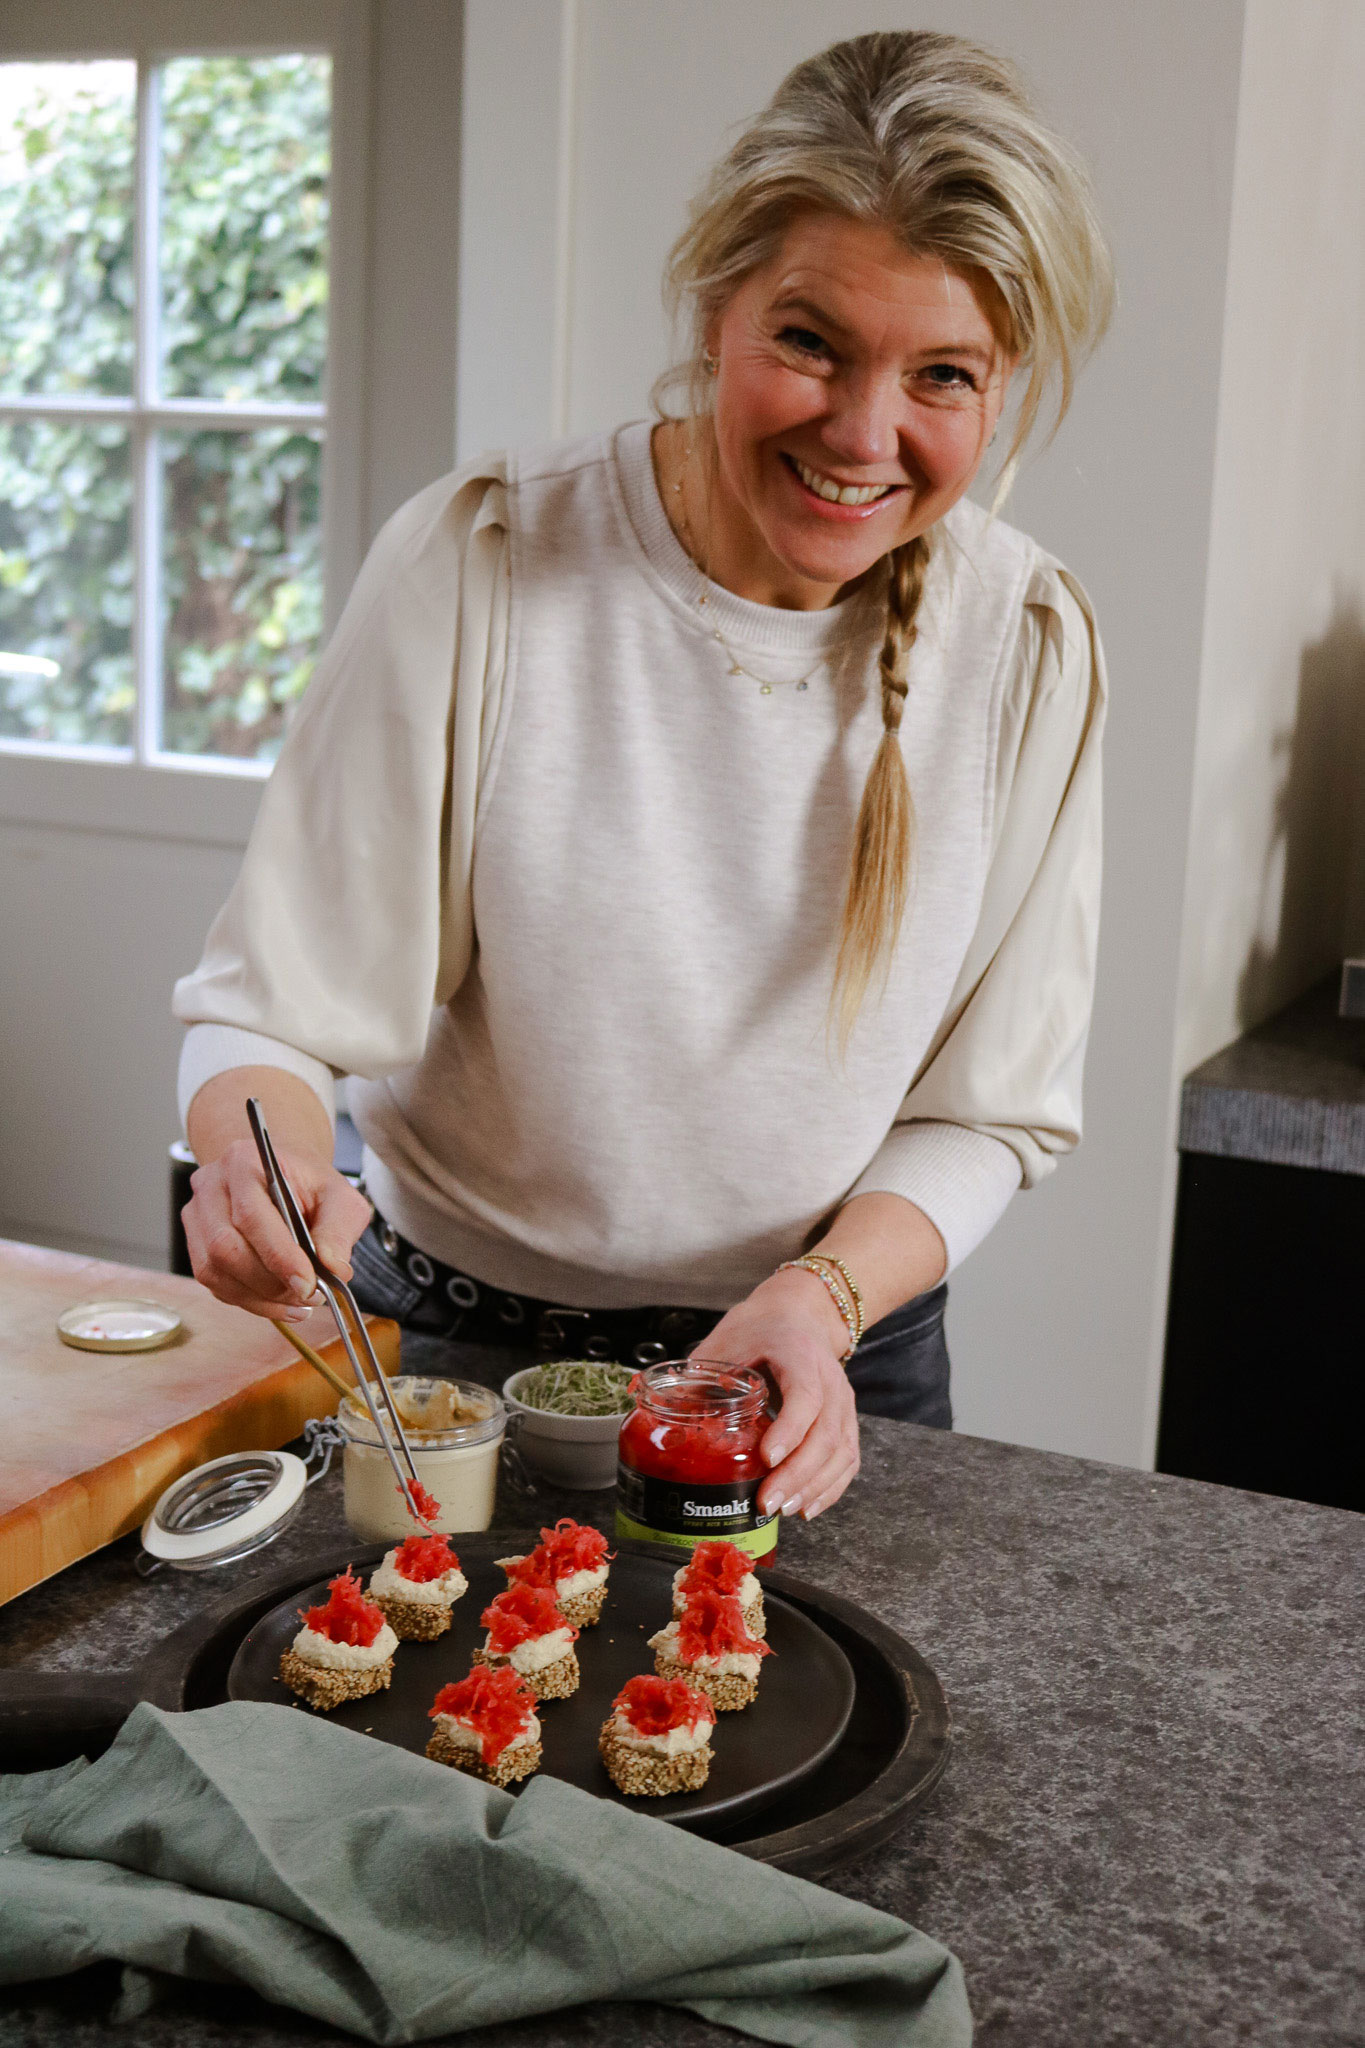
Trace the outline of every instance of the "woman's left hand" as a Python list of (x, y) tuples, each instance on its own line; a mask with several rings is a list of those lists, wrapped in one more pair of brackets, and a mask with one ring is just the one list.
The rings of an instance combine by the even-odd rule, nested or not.
[(859, 1439), (853, 1392), (841, 1361), (848, 1342), (848, 1332), (823, 1283), (808, 1270), (793, 1269), (773, 1274), (724, 1316), (697, 1350), (705, 1359), (757, 1367), (777, 1385), (782, 1405), (762, 1442), (761, 1452), (771, 1469), (759, 1492), (762, 1512), (802, 1513), (807, 1521), (836, 1501), (859, 1471)]

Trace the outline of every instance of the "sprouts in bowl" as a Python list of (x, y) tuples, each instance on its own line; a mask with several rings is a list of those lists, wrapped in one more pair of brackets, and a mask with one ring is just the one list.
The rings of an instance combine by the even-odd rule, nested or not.
[(618, 1433), (633, 1404), (630, 1388), (635, 1371), (615, 1363), (593, 1360), (563, 1360), (521, 1369), (503, 1382), (503, 1397), (514, 1419), (513, 1437), (522, 1456), (535, 1473), (573, 1491), (605, 1489), (615, 1484)]

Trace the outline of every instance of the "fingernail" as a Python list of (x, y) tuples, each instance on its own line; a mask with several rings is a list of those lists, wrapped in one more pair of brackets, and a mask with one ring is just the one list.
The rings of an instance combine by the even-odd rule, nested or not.
[(775, 1445), (767, 1454), (771, 1468), (783, 1462), (787, 1455), (787, 1447), (783, 1445)]
[(285, 1306), (281, 1312), (280, 1319), (292, 1325), (305, 1323), (310, 1320), (311, 1311), (305, 1309), (295, 1308)]
[(776, 1514), (783, 1506), (784, 1497), (780, 1491), (776, 1491), (768, 1496), (765, 1512), (769, 1514)]
[(798, 1494), (783, 1502), (781, 1511), (784, 1516), (791, 1516), (801, 1507), (801, 1500)]
[(296, 1275), (289, 1282), (290, 1291), (298, 1301), (305, 1301), (313, 1294), (315, 1284)]
[(816, 1518), (822, 1510), (822, 1502), (816, 1501), (803, 1511), (803, 1519), (808, 1522)]

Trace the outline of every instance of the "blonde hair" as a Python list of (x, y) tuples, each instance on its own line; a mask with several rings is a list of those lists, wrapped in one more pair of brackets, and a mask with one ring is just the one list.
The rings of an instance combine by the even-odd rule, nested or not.
[[(1108, 326), (1114, 303), (1113, 270), (1087, 171), (1076, 152), (1042, 122), (1013, 64), (981, 46), (947, 33), (875, 32), (839, 43), (797, 66), (710, 174), (666, 263), (665, 300), (674, 316), (690, 314), (691, 353), (655, 385), (655, 406), (667, 416), (669, 392), (681, 388), (694, 416), (710, 409), (704, 361), (707, 331), (745, 279), (775, 256), (795, 215), (814, 209), (889, 228), (908, 250), (987, 277), (996, 290), (989, 314), (1005, 353), (1029, 371), (990, 509), (993, 517), (1009, 492), (1050, 381), (1059, 387), (1050, 442), (1070, 406), (1077, 369)], [(886, 556), (886, 629), (880, 656), (883, 734), (860, 802), (831, 997), (844, 1046), (873, 982), (884, 987), (909, 895), (914, 811), (898, 734), (908, 687), (907, 672), (933, 546), (926, 532)]]

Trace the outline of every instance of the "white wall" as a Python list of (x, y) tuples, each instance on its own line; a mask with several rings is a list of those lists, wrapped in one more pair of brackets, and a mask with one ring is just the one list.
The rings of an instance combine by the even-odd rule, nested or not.
[[(1088, 1082), (1086, 1145), (1041, 1191), (1022, 1198), (954, 1282), (950, 1319), (959, 1423), (971, 1430), (1132, 1463), (1148, 1457), (1155, 1340), (1164, 1295), (1172, 1043), (1212, 490), (1243, 10), (1240, 0), (1075, 6), (1068, 0), (880, 0), (679, 0), (651, 9), (626, 0), (530, 1), (468, 0), (463, 276), (486, 285), (462, 301), (459, 430), (462, 452), (533, 434), (587, 430), (642, 413), (668, 347), (657, 298), (660, 266), (690, 192), (733, 124), (762, 104), (789, 65), (839, 36), (877, 27), (926, 26), (977, 36), (1015, 57), (1056, 120), (1092, 161), (1119, 263), (1123, 309), (1059, 439), (1019, 485), (1007, 515), (1060, 555), (1088, 587), (1099, 610), (1114, 687), (1109, 760), (1105, 931)], [(476, 120), (501, 147), (473, 149)], [(533, 251), (525, 264), (507, 265), (510, 247)]]
[(368, 299), (369, 306), (365, 518), (366, 543), (402, 501), (449, 469), (454, 459), (463, 43), (463, 8), (458, 0), (379, 0), (375, 15)]
[(1178, 1075), (1291, 998), (1365, 940), (1362, 809), (1365, 786), (1365, 146), (1365, 11), (1356, 0), (1253, 0), (1248, 9), (1234, 197), (1175, 1067)]
[[(159, 1264), (168, 1245), (167, 1146), (179, 1133), (174, 1091), (180, 1032), (168, 1013), (172, 983), (196, 962), (208, 923), (231, 884), (254, 814), (260, 784), (240, 779), (0, 755), (0, 1234)], [(453, 0), (378, 0), (362, 9), (363, 46), (348, 72), (360, 100), (348, 112), (360, 131), (361, 218), (348, 246), (360, 271), (359, 314), (340, 344), (361, 356), (364, 402), (337, 424), (353, 450), (349, 481), (357, 509), (349, 551), (328, 609), (338, 610), (365, 544), (396, 504), (452, 465), (454, 428), (462, 8)], [(156, 5), (100, 0), (99, 29), (113, 45)], [(205, 0), (196, 17), (199, 34), (248, 19), (240, 4)], [(41, 33), (81, 35), (80, 7), (49, 5)], [(33, 35), (33, 18), (0, 3), (0, 38)]]
[(0, 1112), (0, 1176), (6, 1211), (0, 1234), (92, 1250), (146, 1264), (164, 1263), (168, 1233), (167, 1144), (176, 1135), (174, 1076), (181, 1034), (169, 1013), (169, 979), (196, 961), (206, 926), (232, 882), (240, 849), (132, 832), (92, 831), (0, 821), (0, 960), (4, 961), (3, 1032), (4, 1089)]

